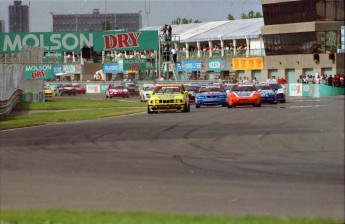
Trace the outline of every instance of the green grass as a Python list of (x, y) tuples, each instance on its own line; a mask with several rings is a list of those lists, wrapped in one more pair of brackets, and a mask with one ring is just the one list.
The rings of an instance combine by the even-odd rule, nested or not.
[(124, 115), (137, 113), (146, 111), (146, 104), (141, 102), (129, 102), (113, 100), (97, 100), (75, 99), (54, 98), (52, 99), (47, 99), (47, 102), (33, 103), (21, 102), (16, 107), (13, 114), (0, 120), (0, 130), (4, 130), (16, 128), (35, 126), (56, 123), (71, 121), (91, 120), (93, 119)]
[(312, 218), (285, 218), (263, 217), (225, 217), (181, 215), (137, 212), (112, 212), (90, 211), (55, 211), (0, 211), (0, 223), (13, 224), (339, 224), (344, 223), (339, 220)]
[(47, 98), (46, 102), (34, 103), (23, 102), (19, 103), (16, 107), (17, 110), (57, 110), (80, 109), (88, 109), (101, 108), (124, 107), (145, 107), (147, 103), (139, 102), (133, 102), (116, 100), (112, 99), (108, 100), (100, 100), (84, 99), (62, 98)]

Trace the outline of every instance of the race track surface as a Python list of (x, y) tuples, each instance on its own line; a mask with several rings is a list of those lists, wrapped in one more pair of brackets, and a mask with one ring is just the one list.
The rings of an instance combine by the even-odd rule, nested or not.
[(192, 105), (190, 113), (165, 113), (149, 115), (145, 113), (90, 121), (72, 122), (0, 132), (0, 209), (55, 209), (133, 211), (147, 211), (189, 214), (283, 216), (344, 218), (344, 96), (321, 98), (289, 98), (286, 104), (264, 105), (260, 108), (242, 107), (230, 109), (217, 106), (197, 109)]

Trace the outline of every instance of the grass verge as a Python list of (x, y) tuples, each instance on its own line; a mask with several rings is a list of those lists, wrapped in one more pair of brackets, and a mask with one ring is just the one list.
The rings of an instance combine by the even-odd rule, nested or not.
[(0, 211), (0, 223), (13, 224), (338, 224), (343, 223), (338, 220), (311, 218), (285, 218), (263, 217), (223, 217), (180, 215), (137, 212), (123, 212), (79, 211), (56, 211), (53, 210), (49, 211)]
[(56, 99), (47, 99), (47, 101), (43, 103), (32, 103), (22, 102), (18, 104), (11, 115), (0, 120), (0, 130), (5, 130), (9, 129), (34, 126), (71, 121), (91, 120), (93, 119), (132, 114), (146, 111), (146, 104), (139, 102), (131, 102), (112, 100), (97, 100), (75, 99), (66, 99), (62, 98)]

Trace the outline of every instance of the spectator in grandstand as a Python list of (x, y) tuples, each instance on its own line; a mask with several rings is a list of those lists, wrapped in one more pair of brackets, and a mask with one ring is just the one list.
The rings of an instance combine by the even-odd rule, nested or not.
[(326, 80), (327, 85), (332, 86), (333, 84), (333, 78), (331, 74), (329, 77), (328, 75), (327, 82)]
[(340, 77), (339, 82), (340, 80), (340, 87), (344, 87), (344, 77), (345, 79), (344, 74), (341, 74)]
[(285, 81), (284, 77), (280, 77), (282, 78), (278, 78), (278, 83), (281, 84), (285, 84), (286, 83), (286, 79)]

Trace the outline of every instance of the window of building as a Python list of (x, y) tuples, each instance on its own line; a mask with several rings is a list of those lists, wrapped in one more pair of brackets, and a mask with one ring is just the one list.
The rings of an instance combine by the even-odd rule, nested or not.
[(265, 44), (266, 55), (276, 55), (293, 54), (297, 54), (316, 53), (320, 52), (317, 42), (316, 32), (305, 32), (303, 33), (290, 33), (284, 34), (268, 35), (264, 35), (263, 39)]
[(263, 12), (265, 25), (282, 24), (294, 23), (301, 22), (316, 21), (316, 8), (314, 1), (295, 1), (291, 2), (286, 2), (271, 4), (263, 4)]

